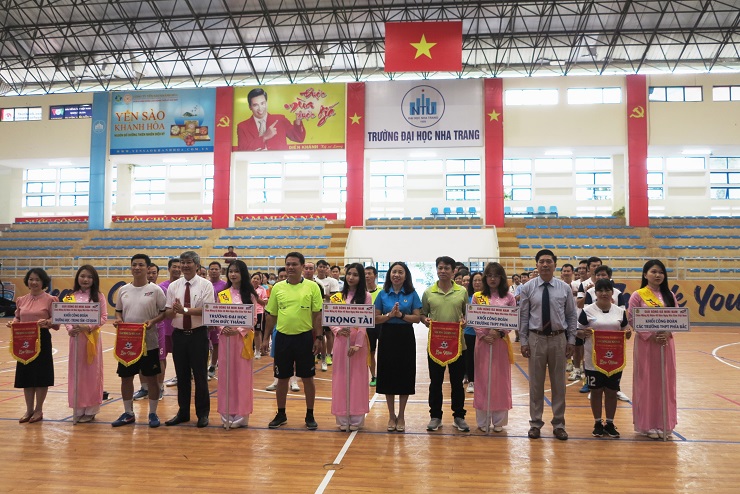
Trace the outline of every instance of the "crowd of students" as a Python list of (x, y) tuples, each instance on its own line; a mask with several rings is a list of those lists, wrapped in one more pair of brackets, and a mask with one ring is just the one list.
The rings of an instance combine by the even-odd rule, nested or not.
[[(627, 301), (613, 285), (611, 269), (595, 257), (557, 269), (557, 256), (547, 248), (537, 253), (535, 270), (508, 276), (500, 263), (488, 263), (482, 272), (473, 272), (446, 255), (436, 259), (437, 281), (419, 297), (407, 265), (400, 261), (390, 264), (383, 287), (377, 285), (377, 268), (354, 263), (342, 269), (323, 260), (308, 263), (300, 252), (291, 252), (277, 273), (251, 273), (243, 260), (231, 257), (226, 262), (226, 281), (222, 280), (222, 265), (216, 261), (201, 267), (198, 253), (187, 251), (167, 263), (168, 280), (156, 285), (159, 268), (143, 253), (131, 257), (131, 282), (118, 290), (114, 326), (124, 323), (145, 324), (145, 351), (135, 363), (118, 363), (117, 373), (121, 379), (123, 414), (111, 424), (115, 427), (136, 423), (133, 400), (148, 398), (148, 426), (160, 427), (157, 406), (166, 384), (178, 387), (178, 413), (165, 424), (173, 426), (190, 421), (191, 378), (195, 385), (195, 406), (198, 428), (209, 425), (210, 402), (207, 381), (218, 376), (218, 413), (225, 428), (247, 427), (253, 408), (253, 361), (269, 354), (274, 360), (274, 382), (265, 389), (276, 392), (277, 413), (268, 428), (277, 428), (289, 422), (286, 410), (287, 391), (299, 392), (298, 377), (302, 380), (306, 403), (305, 425), (309, 430), (318, 428), (314, 413), (316, 371), (333, 365), (331, 411), (340, 430), (360, 430), (369, 410), (370, 388), (386, 396), (389, 433), (406, 431), (406, 404), (416, 390), (416, 341), (413, 324), (457, 323), (461, 355), (442, 362), (427, 354), (430, 379), (428, 432), (442, 427), (444, 373), (449, 370), (453, 426), (467, 433), (465, 392), (472, 393), (477, 426), (481, 431), (503, 432), (512, 405), (511, 378), (515, 342), (528, 362), (530, 421), (529, 438), (540, 438), (546, 369), (550, 377), (553, 435), (565, 441), (565, 381), (586, 378), (581, 392), (588, 392), (594, 419), (593, 436), (620, 437), (615, 421), (618, 400), (630, 400), (619, 389), (626, 356), (618, 370), (605, 371), (594, 363), (594, 341), (603, 332), (623, 332), (623, 339), (632, 337), (632, 308), (677, 305), (667, 284), (667, 270), (660, 260), (649, 260), (643, 267), (641, 287)], [(46, 292), (51, 280), (42, 268), (32, 268), (23, 279), (30, 292), (18, 299), (14, 322), (37, 322), (40, 332), (38, 357), (29, 363), (17, 363), (15, 387), (24, 389), (26, 410), (19, 423), (42, 421), (45, 396), (54, 379), (50, 330), (65, 329), (69, 337), (69, 402), (76, 422), (90, 422), (99, 413), (103, 394), (103, 366), (100, 327), (107, 323), (107, 309), (96, 268), (85, 264), (75, 274), (73, 293), (64, 302), (100, 302), (100, 325), (52, 325), (52, 303), (58, 300)], [(672, 333), (636, 332), (634, 346), (632, 420), (636, 431), (654, 439), (669, 437), (676, 424), (676, 375), (675, 348)], [(467, 304), (520, 307), (519, 328), (514, 336), (504, 329), (465, 325)], [(321, 312), (324, 303), (375, 305), (375, 328), (321, 326)], [(255, 305), (253, 327), (204, 327), (203, 305), (211, 303)], [(176, 376), (165, 384), (163, 380), (168, 354), (172, 352)], [(663, 413), (662, 373), (666, 376), (667, 425)], [(134, 393), (134, 376), (139, 375), (143, 387)], [(660, 368), (661, 346), (665, 351), (665, 369)]]

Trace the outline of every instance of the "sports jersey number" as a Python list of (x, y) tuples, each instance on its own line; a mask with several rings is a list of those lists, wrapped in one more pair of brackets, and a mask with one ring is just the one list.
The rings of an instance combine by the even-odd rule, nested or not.
[(589, 387), (595, 387), (596, 385), (596, 376), (587, 376), (587, 383)]

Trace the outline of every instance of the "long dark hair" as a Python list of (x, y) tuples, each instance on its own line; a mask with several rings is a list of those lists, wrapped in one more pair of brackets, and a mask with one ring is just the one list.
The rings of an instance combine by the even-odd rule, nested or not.
[(491, 290), (487, 280), (489, 275), (499, 275), (499, 283), (497, 287), (498, 296), (502, 298), (506, 297), (508, 290), (508, 279), (505, 270), (502, 265), (496, 262), (489, 262), (484, 269), (484, 280), (482, 292), (484, 296), (491, 297)]
[(485, 285), (485, 277), (482, 272), (477, 271), (470, 273), (470, 280), (469, 284), (467, 288), (469, 298), (470, 297), (474, 296), (475, 291), (473, 287), (473, 281), (475, 277), (475, 276), (480, 275), (482, 278), (482, 285)]
[(81, 286), (79, 282), (79, 276), (83, 270), (89, 271), (93, 279), (93, 283), (90, 289), (90, 301), (95, 302), (99, 302), (98, 296), (99, 292), (99, 284), (100, 286), (99, 276), (96, 270), (93, 266), (88, 264), (89, 265), (82, 265), (78, 270), (74, 278), (74, 282), (73, 291), (76, 292), (81, 290)]
[[(366, 281), (364, 275), (364, 266), (358, 263), (353, 263), (348, 265), (345, 271), (345, 277), (351, 268), (357, 271), (359, 279), (352, 301), (348, 303), (360, 304), (364, 304), (366, 300), (366, 294), (367, 290), (366, 285)], [(342, 291), (342, 294), (346, 302), (350, 288), (349, 284), (345, 281)]]
[(675, 302), (673, 294), (668, 285), (668, 276), (666, 267), (659, 259), (653, 259), (646, 262), (642, 271), (641, 288), (644, 288), (648, 283), (646, 278), (646, 274), (652, 267), (656, 266), (663, 270), (664, 278), (660, 285), (660, 290), (664, 303), (665, 307), (675, 307)]
[[(248, 304), (252, 302), (252, 297), (258, 298), (258, 295), (251, 283), (251, 278), (249, 274), (248, 268), (244, 261), (238, 259), (231, 262), (228, 268), (236, 267), (241, 275), (241, 279), (239, 289), (240, 294), (243, 304)], [(232, 283), (229, 277), (227, 284), (227, 289), (232, 287)], [(228, 270), (227, 272), (227, 279), (228, 277)]]
[(413, 284), (411, 275), (410, 271), (408, 267), (405, 263), (400, 261), (396, 261), (391, 265), (386, 273), (386, 277), (383, 288), (385, 292), (389, 293), (392, 289), (392, 284), (390, 274), (392, 270), (395, 266), (400, 266), (404, 269), (405, 273), (405, 278), (402, 289), (405, 293), (409, 294), (415, 291)]

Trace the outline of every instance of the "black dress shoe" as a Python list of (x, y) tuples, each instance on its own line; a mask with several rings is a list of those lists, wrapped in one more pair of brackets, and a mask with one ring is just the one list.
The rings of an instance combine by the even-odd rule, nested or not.
[(184, 417), (177, 414), (171, 419), (165, 422), (166, 427), (167, 426), (173, 426), (177, 425), (181, 423), (185, 423), (190, 421), (190, 417)]
[(209, 422), (208, 416), (198, 417), (197, 426), (199, 428), (203, 428), (208, 426)]

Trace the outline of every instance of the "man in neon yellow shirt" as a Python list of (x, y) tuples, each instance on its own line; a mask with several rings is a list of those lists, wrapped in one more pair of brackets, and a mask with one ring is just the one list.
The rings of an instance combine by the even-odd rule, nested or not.
[[(273, 286), (268, 303), (265, 309), (266, 319), (265, 328), (277, 327), (277, 332), (273, 345), (275, 353), (274, 362), (274, 375), (278, 380), (276, 392), (278, 411), (275, 417), (269, 424), (269, 428), (274, 429), (287, 423), (287, 416), (285, 411), (289, 380), (294, 374), (303, 380), (307, 410), (305, 419), (306, 427), (314, 431), (318, 426), (314, 418), (315, 386), (313, 378), (315, 374), (314, 355), (320, 350), (320, 340), (323, 334), (321, 324), (322, 296), (318, 284), (303, 278), (302, 273), (305, 262), (304, 256), (298, 252), (290, 252), (285, 259), (287, 279), (277, 283)], [(263, 342), (262, 353), (268, 353), (269, 338)]]
[[(436, 259), (438, 281), (424, 292), (422, 299), (421, 322), (429, 327), (430, 321), (449, 322), (464, 322), (465, 310), (469, 300), (467, 290), (453, 281), (453, 270), (456, 262), (450, 256), (441, 256)], [(436, 363), (427, 355), (430, 378), (429, 399), (430, 415), (431, 419), (427, 427), (427, 431), (435, 431), (442, 425), (442, 406), (443, 402), (442, 387), (444, 379), (445, 368), (449, 368), (452, 407), (455, 427), (462, 432), (469, 432), (469, 427), (465, 420), (466, 412), (464, 408), (465, 395), (462, 381), (465, 373), (465, 366), (464, 359), (460, 358), (444, 366)], [(464, 339), (462, 339), (462, 350), (465, 350)]]

